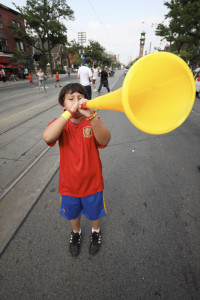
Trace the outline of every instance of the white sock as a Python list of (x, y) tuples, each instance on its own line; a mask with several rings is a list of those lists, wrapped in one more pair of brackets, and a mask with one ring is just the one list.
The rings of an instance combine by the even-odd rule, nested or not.
[[(81, 234), (81, 230), (80, 228), (79, 235)], [(78, 233), (76, 232), (73, 230), (74, 233)]]
[(99, 233), (100, 232), (100, 228), (98, 229), (94, 229), (92, 226), (92, 233), (95, 232)]

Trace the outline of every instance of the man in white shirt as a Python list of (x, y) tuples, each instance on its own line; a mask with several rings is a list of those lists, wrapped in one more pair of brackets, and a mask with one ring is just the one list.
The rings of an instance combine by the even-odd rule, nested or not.
[(78, 79), (80, 79), (80, 84), (83, 85), (87, 92), (88, 96), (88, 100), (91, 100), (92, 96), (91, 83), (92, 85), (92, 72), (90, 68), (91, 60), (91, 58), (90, 57), (86, 57), (85, 62), (85, 64), (79, 68), (77, 76)]

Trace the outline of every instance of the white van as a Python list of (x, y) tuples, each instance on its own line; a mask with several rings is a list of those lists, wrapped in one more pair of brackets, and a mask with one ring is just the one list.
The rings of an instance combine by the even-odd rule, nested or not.
[(196, 93), (199, 98), (200, 98), (200, 81), (195, 80), (196, 89)]

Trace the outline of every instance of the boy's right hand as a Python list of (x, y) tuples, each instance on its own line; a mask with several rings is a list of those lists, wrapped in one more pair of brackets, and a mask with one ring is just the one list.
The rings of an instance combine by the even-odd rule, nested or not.
[(88, 100), (84, 98), (82, 98), (79, 102), (79, 110), (81, 114), (85, 117), (89, 117), (93, 115), (94, 114), (94, 110), (89, 108), (84, 108), (83, 110), (82, 105), (82, 104), (87, 102)]

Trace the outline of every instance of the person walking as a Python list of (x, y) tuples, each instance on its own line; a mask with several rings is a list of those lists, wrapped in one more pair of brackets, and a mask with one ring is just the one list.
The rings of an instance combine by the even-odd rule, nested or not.
[(38, 87), (39, 88), (38, 93), (40, 93), (40, 89), (43, 85), (44, 91), (46, 94), (46, 89), (45, 84), (46, 80), (45, 79), (45, 75), (41, 68), (40, 68), (37, 73), (37, 80), (39, 84)]
[(98, 78), (98, 72), (97, 65), (94, 65), (94, 67), (92, 71), (93, 77), (92, 82), (94, 90), (92, 91), (97, 92), (96, 86), (95, 83)]
[(70, 72), (71, 72), (69, 67), (67, 71), (68, 73), (68, 77), (70, 77)]
[(30, 88), (32, 86), (33, 88), (34, 84), (33, 81), (32, 72), (30, 71), (28, 75), (29, 82), (30, 84)]
[(61, 87), (60, 83), (59, 74), (57, 71), (55, 75), (56, 79), (55, 87), (57, 87), (57, 82), (59, 85), (59, 87)]
[(69, 246), (72, 256), (76, 256), (80, 253), (82, 235), (81, 226), (81, 216), (84, 214), (92, 223), (91, 239), (89, 248), (89, 252), (93, 255), (99, 251), (101, 244), (101, 231), (100, 227), (101, 219), (107, 214), (104, 195), (104, 186), (102, 170), (102, 166), (99, 154), (99, 148), (105, 148), (110, 141), (111, 135), (109, 131), (97, 115), (97, 112), (91, 109), (82, 109), (81, 104), (87, 102), (87, 93), (84, 87), (78, 83), (70, 83), (61, 89), (58, 100), (61, 108), (65, 111), (57, 118), (53, 120), (45, 129), (43, 135), (43, 139), (48, 145), (53, 147), (58, 140), (60, 149), (60, 164), (59, 187), (59, 192), (61, 195), (61, 201), (60, 214), (65, 218), (71, 222), (72, 229)]
[(5, 70), (3, 69), (1, 69), (1, 73), (0, 73), (3, 83), (6, 84), (6, 77)]
[(88, 100), (91, 100), (92, 98), (92, 92), (91, 88), (92, 78), (92, 72), (90, 68), (91, 60), (90, 56), (85, 58), (85, 63), (80, 67), (78, 71), (77, 78), (80, 79), (80, 84), (83, 85), (87, 92), (88, 96)]
[(108, 69), (106, 65), (104, 68), (105, 69), (101, 71), (101, 79), (100, 84), (98, 89), (98, 93), (100, 93), (102, 86), (106, 87), (108, 92), (110, 92), (110, 90), (108, 82)]

